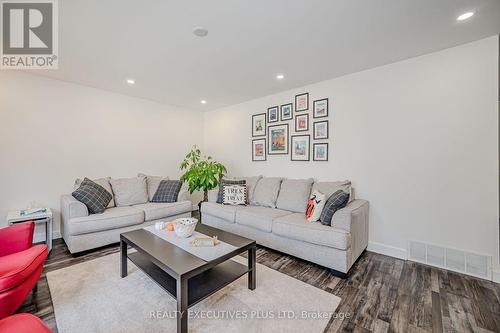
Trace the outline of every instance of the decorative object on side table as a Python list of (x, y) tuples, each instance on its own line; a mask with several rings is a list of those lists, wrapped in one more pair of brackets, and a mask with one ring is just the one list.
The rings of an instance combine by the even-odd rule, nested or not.
[(288, 104), (281, 105), (280, 109), (281, 117), (281, 121), (289, 120), (293, 118), (293, 113), (292, 109), (293, 109), (292, 103), (288, 103)]
[(252, 116), (252, 137), (265, 136), (266, 134), (266, 114), (264, 113), (259, 113), (261, 114), (256, 114)]
[(180, 170), (188, 170), (179, 178), (183, 181), (187, 182), (189, 191), (191, 193), (202, 189), (204, 193), (204, 197), (203, 201), (208, 201), (208, 191), (217, 188), (221, 179), (227, 172), (226, 167), (222, 164), (213, 160), (214, 159), (210, 156), (201, 157), (201, 150), (195, 145), (192, 149), (186, 156), (180, 166)]
[[(46, 242), (48, 249), (49, 254), (52, 248), (52, 226), (53, 216), (52, 212), (50, 208), (33, 208), (33, 209), (13, 211), (8, 212), (6, 220), (8, 225), (12, 225), (28, 221), (32, 221), (36, 224), (44, 224), (45, 226)], [(32, 212), (29, 214), (29, 210), (34, 211), (40, 211), (38, 212)], [(24, 211), (24, 214), (21, 213)]]
[(310, 161), (310, 135), (296, 135), (291, 137), (291, 143), (292, 147), (291, 160), (294, 161)]
[(196, 225), (198, 221), (196, 218), (181, 218), (174, 220), (174, 230), (177, 236), (180, 237), (185, 238), (190, 237), (193, 233), (195, 229)]
[(313, 146), (313, 160), (316, 161), (328, 161), (328, 143), (314, 143)]
[(315, 118), (319, 118), (328, 117), (328, 98), (323, 98), (325, 99), (315, 100), (313, 103), (313, 117)]
[(268, 154), (272, 155), (277, 154), (288, 154), (288, 124), (282, 124), (278, 125), (268, 126)]
[(295, 110), (296, 112), (307, 111), (309, 108), (309, 94), (307, 93), (301, 93), (303, 94), (296, 95), (295, 98)]
[(266, 161), (266, 140), (267, 139), (264, 138), (260, 139), (256, 139), (252, 140), (252, 161)]
[(301, 114), (295, 116), (295, 131), (297, 132), (308, 131), (309, 129), (309, 114)]
[(324, 121), (314, 122), (313, 125), (313, 139), (317, 140), (318, 139), (328, 139), (329, 135), (329, 124), (328, 119)]
[(217, 245), (220, 244), (220, 241), (219, 241), (217, 236), (212, 236), (214, 237), (197, 237), (189, 243), (193, 246), (196, 247), (212, 247)]
[(277, 106), (273, 106), (275, 107), (270, 107), (267, 112), (268, 114), (268, 123), (277, 122), (278, 120), (278, 113), (279, 107)]

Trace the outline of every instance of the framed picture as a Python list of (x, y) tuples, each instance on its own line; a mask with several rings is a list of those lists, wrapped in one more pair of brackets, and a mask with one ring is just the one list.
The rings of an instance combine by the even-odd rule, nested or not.
[(292, 148), (291, 159), (293, 161), (310, 161), (310, 135), (296, 135), (291, 137), (291, 144)]
[(280, 109), (281, 115), (281, 121), (293, 119), (293, 113), (292, 109), (293, 109), (292, 103), (288, 103), (290, 104), (281, 105)]
[(302, 114), (300, 115), (296, 115), (295, 118), (295, 130), (296, 132), (307, 131), (309, 130), (309, 115), (307, 114)]
[(288, 135), (289, 129), (288, 124), (281, 124), (279, 125), (268, 126), (268, 154), (272, 155), (273, 154), (288, 154)]
[(309, 95), (308, 93), (304, 93), (295, 96), (295, 110), (296, 112), (305, 111), (309, 109)]
[(266, 161), (266, 139), (264, 138), (259, 138), (261, 139), (256, 139), (252, 140), (252, 161)]
[(313, 146), (313, 160), (316, 161), (328, 161), (328, 143), (314, 143)]
[(329, 123), (327, 119), (326, 121), (322, 121), (316, 122), (313, 123), (313, 138), (314, 140), (321, 139), (328, 139), (329, 133)]
[(275, 107), (268, 108), (267, 115), (268, 113), (268, 123), (278, 122), (278, 113), (279, 107), (277, 106), (273, 106)]
[(315, 118), (319, 118), (328, 117), (328, 98), (324, 98), (326, 99), (315, 100), (313, 103), (313, 117)]
[(256, 114), (252, 116), (252, 137), (265, 136), (266, 134), (266, 116), (265, 112), (260, 114)]

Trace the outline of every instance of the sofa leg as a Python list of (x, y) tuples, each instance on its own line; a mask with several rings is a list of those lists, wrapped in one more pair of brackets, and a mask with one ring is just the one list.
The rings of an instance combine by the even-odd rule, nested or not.
[(32, 290), (33, 294), (37, 293), (38, 287), (38, 281), (33, 288)]
[(342, 279), (345, 279), (347, 277), (347, 273), (344, 273), (333, 269), (329, 269), (330, 273), (333, 275)]

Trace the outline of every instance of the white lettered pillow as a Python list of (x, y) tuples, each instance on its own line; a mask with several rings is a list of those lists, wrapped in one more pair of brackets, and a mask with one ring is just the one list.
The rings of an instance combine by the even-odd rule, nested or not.
[(309, 222), (314, 222), (319, 220), (323, 209), (327, 199), (325, 195), (319, 191), (315, 190), (314, 190), (311, 195), (307, 203), (306, 213), (306, 217)]
[(223, 204), (232, 205), (245, 205), (247, 201), (247, 189), (246, 185), (224, 185), (223, 188)]

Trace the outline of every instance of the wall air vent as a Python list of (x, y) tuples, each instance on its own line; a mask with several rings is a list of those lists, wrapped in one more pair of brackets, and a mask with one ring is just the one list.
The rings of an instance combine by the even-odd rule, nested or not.
[(408, 260), (417, 262), (457, 272), (462, 273), (481, 278), (491, 280), (491, 271), (492, 257), (490, 256), (456, 249), (448, 248), (441, 246), (418, 241), (410, 240), (408, 246)]

